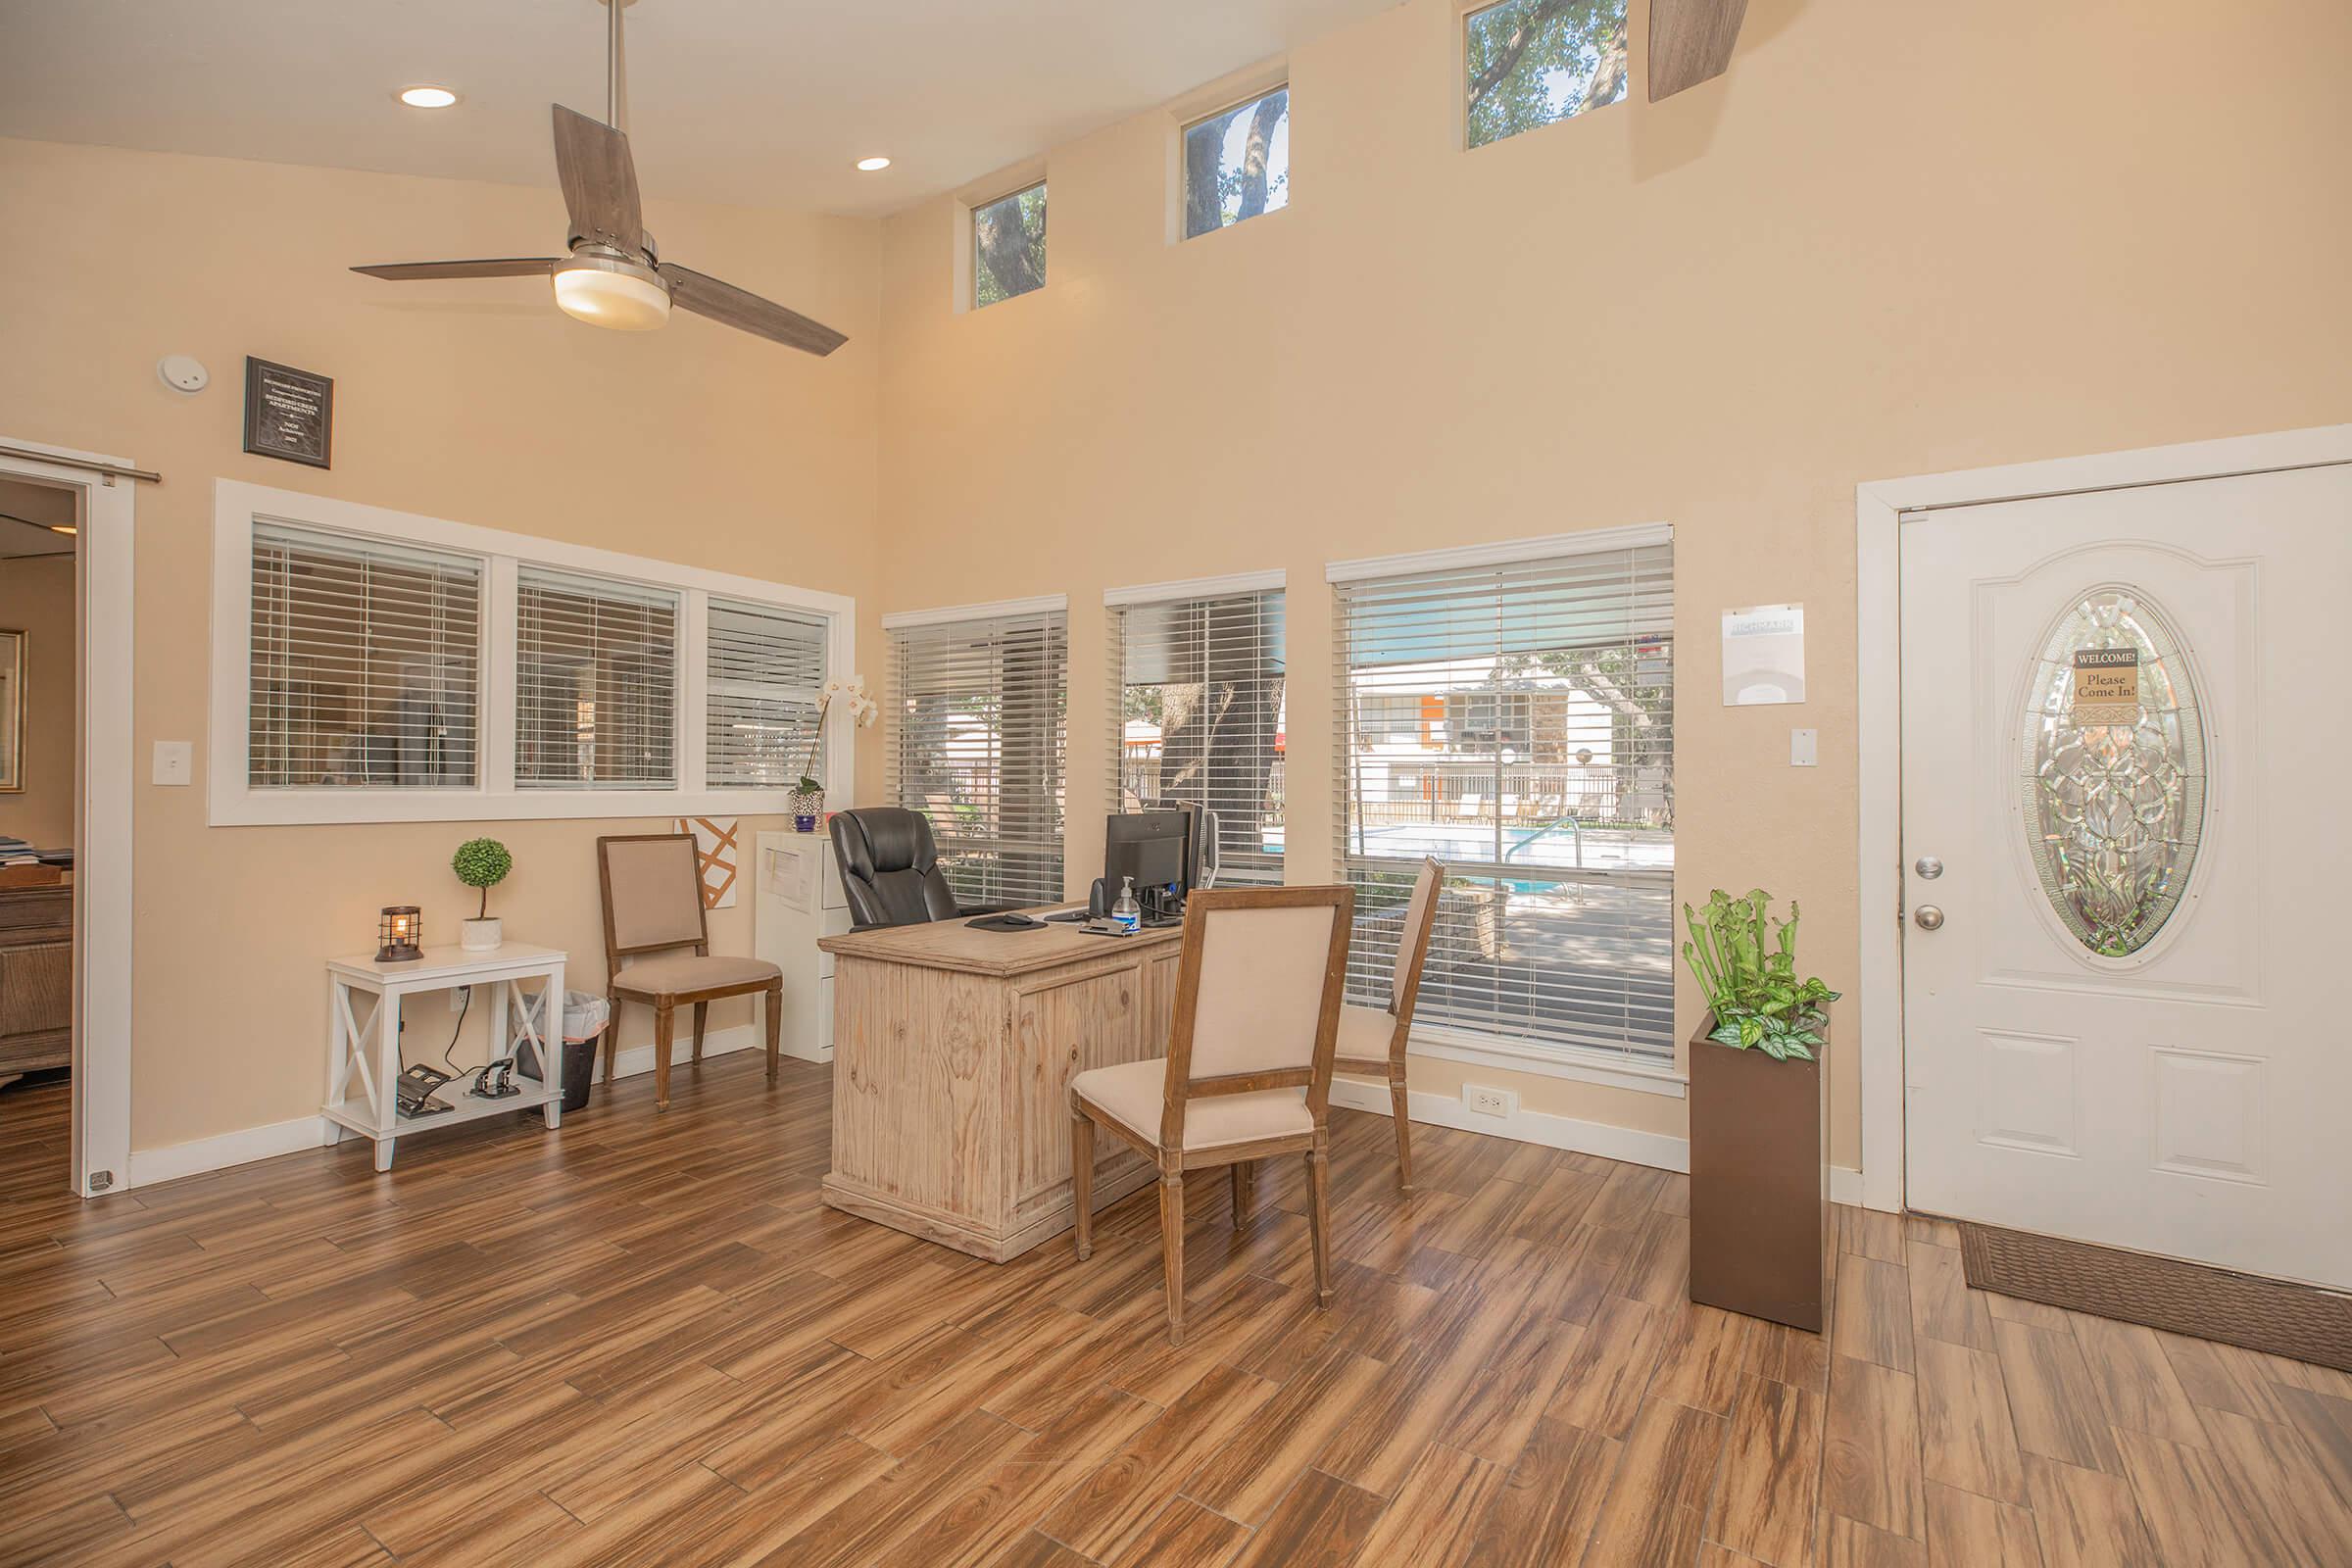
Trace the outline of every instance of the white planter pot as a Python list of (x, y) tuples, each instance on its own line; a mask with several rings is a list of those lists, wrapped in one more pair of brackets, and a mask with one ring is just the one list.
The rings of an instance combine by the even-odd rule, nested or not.
[(500, 917), (462, 920), (461, 925), (461, 947), (469, 951), (492, 951), (503, 944), (502, 921)]

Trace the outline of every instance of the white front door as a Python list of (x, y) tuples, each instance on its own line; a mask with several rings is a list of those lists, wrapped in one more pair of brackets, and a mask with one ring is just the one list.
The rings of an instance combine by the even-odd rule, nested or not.
[(1903, 862), (1907, 1187), (1912, 1209), (2352, 1289), (2352, 466), (2330, 466), (1951, 509), (1906, 516), (1901, 524)]

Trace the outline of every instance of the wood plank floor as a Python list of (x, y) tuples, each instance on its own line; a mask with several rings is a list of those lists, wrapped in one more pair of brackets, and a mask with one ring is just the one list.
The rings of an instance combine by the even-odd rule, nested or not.
[(771, 1089), (749, 1054), (680, 1072), (675, 1107), (657, 1119), (643, 1077), (545, 1137), (535, 1123), (484, 1123), (414, 1141), (381, 1178), (359, 1142), (82, 1204), (64, 1196), (66, 1092), (42, 1086), (0, 1096), (0, 1562), (109, 1565), (638, 1564), (1176, 1565), (1820, 1565), (2340, 1564), (2352, 1561), (2352, 1377), (1967, 1291), (1947, 1227), (1840, 1210), (1832, 1332), (1819, 1339), (1687, 1303), (1683, 1178), (1435, 1128), (1418, 1129), (1421, 1193), (1397, 1199), (1385, 1121), (1337, 1111), (1335, 1308), (1313, 1311), (1298, 1171), (1268, 1169), (1252, 1222), (1235, 1234), (1222, 1184), (1197, 1184), (1190, 1236), (1195, 1335), (1181, 1351), (1163, 1341), (1155, 1212), (1150, 1192), (1106, 1211), (1089, 1263), (1058, 1241), (999, 1268), (822, 1208), (828, 1075), (791, 1061)]

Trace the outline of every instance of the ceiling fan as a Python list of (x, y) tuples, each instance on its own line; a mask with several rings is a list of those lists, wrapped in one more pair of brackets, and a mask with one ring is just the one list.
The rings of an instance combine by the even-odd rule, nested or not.
[(604, 0), (609, 10), (607, 116), (601, 122), (559, 104), (551, 106), (558, 175), (569, 217), (568, 255), (562, 258), (519, 258), (361, 266), (351, 270), (393, 281), (551, 274), (556, 303), (566, 313), (593, 325), (638, 332), (665, 325), (672, 306), (818, 356), (828, 355), (846, 341), (845, 335), (813, 319), (701, 272), (659, 258), (653, 237), (642, 226), (639, 194), (627, 138), (617, 127), (622, 0)]

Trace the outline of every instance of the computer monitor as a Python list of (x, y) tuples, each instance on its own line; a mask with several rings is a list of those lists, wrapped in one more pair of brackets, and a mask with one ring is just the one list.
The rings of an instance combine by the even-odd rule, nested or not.
[(1106, 818), (1103, 898), (1106, 906), (1116, 899), (1124, 878), (1130, 878), (1148, 917), (1167, 918), (1180, 909), (1187, 885), (1187, 814), (1179, 810), (1113, 813)]
[(1212, 886), (1220, 863), (1218, 815), (1198, 802), (1174, 799), (1155, 799), (1143, 802), (1146, 810), (1174, 810), (1186, 816), (1185, 894)]

